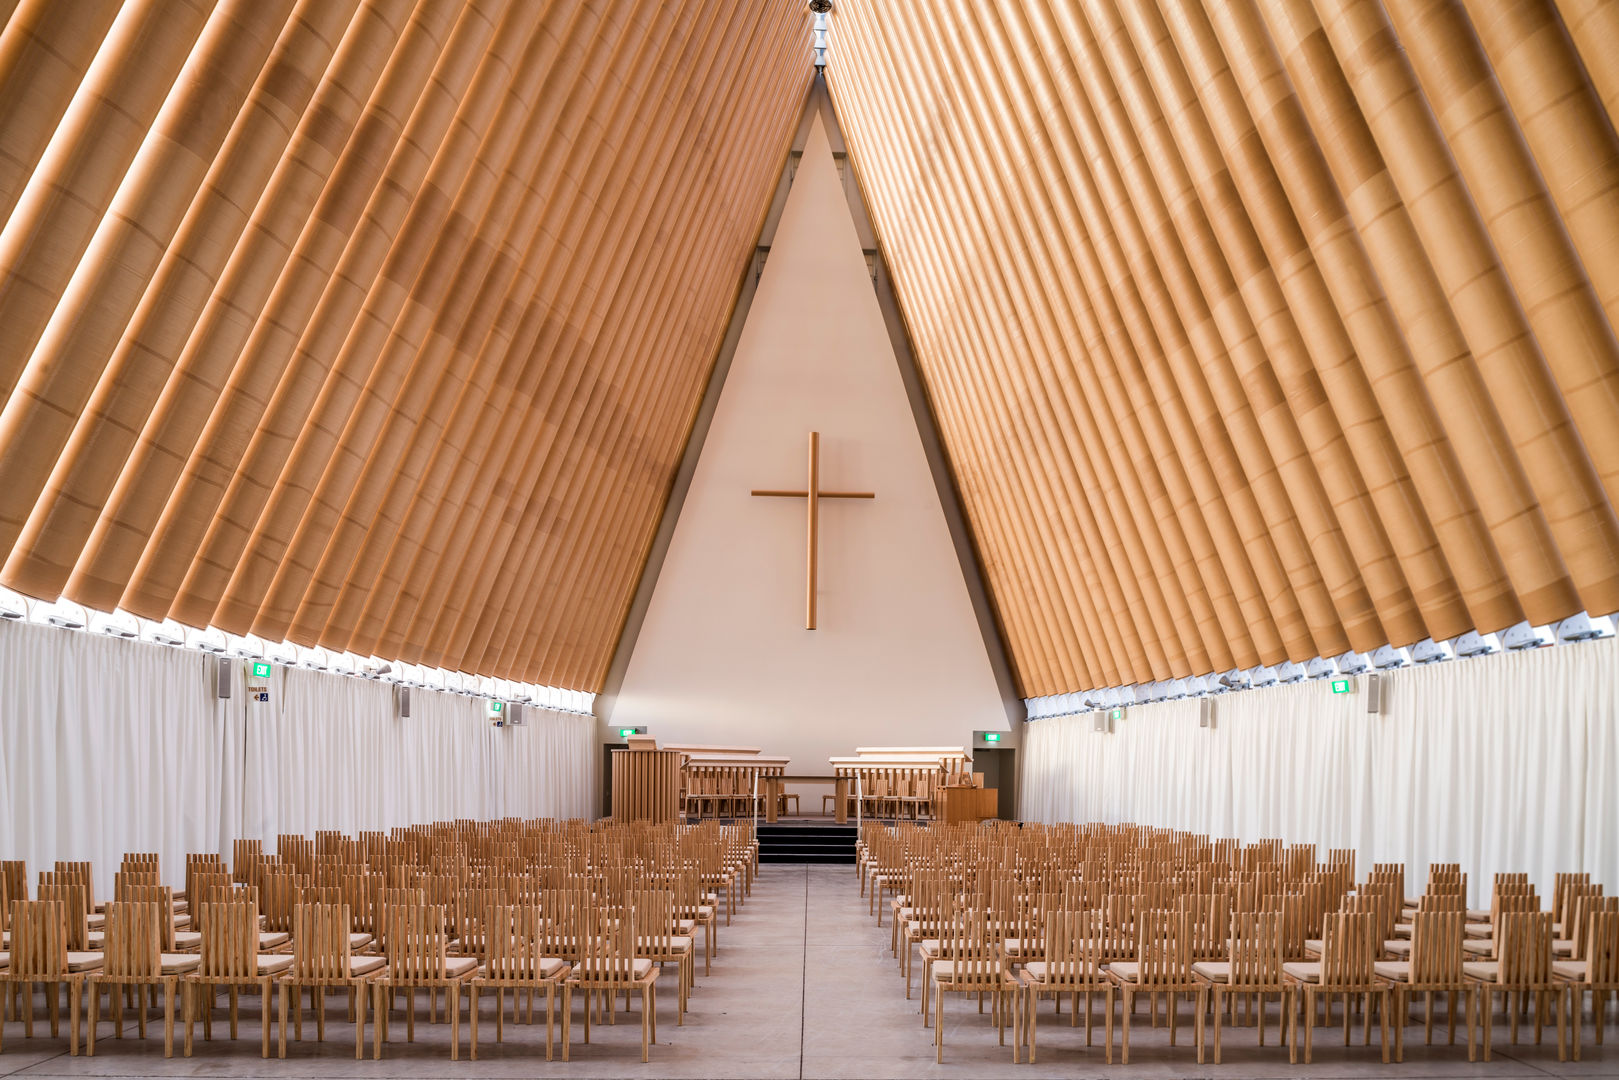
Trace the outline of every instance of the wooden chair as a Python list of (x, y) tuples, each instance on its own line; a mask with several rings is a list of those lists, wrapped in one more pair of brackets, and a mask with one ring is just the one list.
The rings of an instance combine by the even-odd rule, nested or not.
[(934, 1022), (937, 1064), (943, 1062), (943, 1015), (944, 995), (950, 992), (981, 995), (988, 994), (992, 1001), (992, 1019), (997, 1028), (1000, 1044), (1004, 1046), (1010, 1002), (1014, 1064), (1020, 1060), (1021, 1000), (1020, 984), (1008, 967), (997, 940), (990, 911), (979, 907), (960, 911), (944, 928), (942, 958), (929, 961), (927, 975), (934, 993)]
[(511, 906), (502, 905), (488, 908), (480, 917), (486, 952), (483, 970), (472, 979), (470, 985), (470, 1052), (472, 1059), (477, 1060), (479, 1025), (479, 998), (481, 989), (493, 989), (496, 996), (496, 1040), (503, 1041), (505, 994), (510, 990), (514, 1009), (514, 1023), (519, 991), (545, 990), (546, 1059), (553, 1060), (556, 988), (567, 978), (570, 968), (563, 958), (543, 955), (544, 913), (535, 905)]
[[(1229, 921), (1228, 957), (1225, 961), (1199, 960), (1192, 963), (1192, 974), (1211, 997), (1211, 1008), (1214, 1024), (1214, 1064), (1222, 1063), (1222, 1003), (1232, 1005), (1241, 995), (1257, 1002), (1258, 1046), (1265, 1046), (1265, 997), (1274, 993), (1282, 1000), (1284, 1017), (1289, 1013), (1289, 992), (1283, 977), (1283, 931), (1284, 913), (1280, 911), (1259, 912), (1245, 911), (1233, 914)], [(1199, 1060), (1204, 1058), (1200, 1045)]]
[(78, 1056), (81, 1000), (81, 991), (90, 973), (102, 966), (103, 956), (99, 952), (69, 951), (67, 921), (63, 900), (47, 900), (13, 901), (11, 909), (11, 933), (10, 966), (0, 973), (0, 987), (19, 988), (23, 991), (24, 1037), (33, 1038), (33, 984), (44, 984), (49, 1004), (52, 1037), (57, 1037), (60, 1031), (59, 986), (69, 994), (70, 1056)]
[(1196, 1003), (1194, 1036), (1201, 1045), (1207, 987), (1192, 975), (1190, 914), (1184, 909), (1137, 909), (1135, 918), (1136, 946), (1135, 960), (1115, 960), (1107, 965), (1107, 973), (1120, 989), (1122, 1022), (1121, 1063), (1128, 1065), (1132, 1006), (1136, 994), (1145, 993), (1152, 996), (1155, 1011), (1157, 994), (1168, 994), (1171, 1047), (1176, 1044), (1178, 995), (1185, 993), (1195, 994)]
[(1326, 917), (1322, 952), (1318, 962), (1284, 962), (1283, 973), (1294, 999), (1290, 1013), (1290, 1061), (1297, 1063), (1299, 1018), (1298, 999), (1301, 990), (1305, 1031), (1305, 1063), (1312, 1061), (1316, 995), (1344, 995), (1344, 1037), (1346, 1047), (1350, 1044), (1350, 996), (1365, 996), (1367, 1000), (1365, 1041), (1369, 1043), (1372, 996), (1379, 998), (1383, 1060), (1386, 1064), (1389, 1056), (1388, 1033), (1389, 985), (1376, 974), (1373, 965), (1381, 941), (1378, 912), (1369, 906), (1366, 910), (1340, 912)]
[(578, 939), (578, 962), (564, 981), (562, 1046), (564, 1062), (570, 1060), (571, 1008), (573, 991), (582, 989), (587, 996), (584, 1018), (584, 1043), (589, 1044), (592, 996), (601, 992), (608, 1003), (608, 1015), (611, 1022), (616, 994), (639, 990), (641, 996), (642, 1062), (649, 1062), (649, 1045), (656, 1040), (656, 984), (658, 969), (652, 961), (636, 956), (637, 939), (633, 909), (598, 909), (581, 911)]
[(1410, 960), (1374, 962), (1374, 973), (1390, 981), (1393, 988), (1396, 1045), (1395, 1060), (1403, 1063), (1404, 1033), (1412, 994), (1421, 992), (1425, 995), (1425, 1045), (1432, 1044), (1433, 998), (1435, 993), (1449, 994), (1447, 1013), (1449, 1044), (1455, 1045), (1457, 999), (1465, 997), (1469, 1060), (1476, 1060), (1476, 984), (1466, 979), (1463, 970), (1464, 911), (1455, 909), (1448, 911), (1420, 911), (1413, 916)]
[(383, 1044), (388, 1038), (388, 1001), (400, 990), (407, 992), (407, 1041), (414, 1041), (415, 1011), (414, 990), (422, 989), (447, 992), (451, 1041), (450, 1054), (452, 1061), (459, 1058), (460, 989), (477, 973), (478, 961), (473, 957), (453, 957), (449, 955), (448, 914), (443, 906), (423, 904), (391, 904), (387, 910), (386, 965), (373, 983), (377, 1012), (373, 1025), (374, 1058), (380, 1059)]
[[(157, 903), (115, 902), (105, 907), (105, 950), (102, 968), (88, 977), (89, 1005), (86, 1052), (91, 1057), (95, 1052), (100, 987), (107, 986), (116, 1039), (123, 1037), (122, 1002), (115, 990), (121, 987), (137, 989), (161, 986), (164, 992), (165, 1057), (173, 1057), (176, 991), (181, 977), (197, 968), (197, 956), (162, 952), (162, 920), (173, 916), (160, 910)], [(147, 1011), (144, 992), (136, 992), (138, 1036), (146, 1037)]]
[(1029, 961), (1018, 975), (1028, 997), (1023, 1010), (1023, 1027), (1031, 1065), (1036, 1062), (1036, 1023), (1038, 1000), (1041, 994), (1052, 994), (1059, 1004), (1064, 992), (1071, 996), (1070, 1026), (1077, 1026), (1080, 994), (1085, 994), (1086, 1046), (1092, 1046), (1094, 1017), (1093, 996), (1098, 990), (1103, 994), (1106, 1058), (1110, 1065), (1112, 1058), (1113, 996), (1114, 982), (1106, 976), (1103, 967), (1108, 959), (1108, 937), (1103, 917), (1100, 911), (1053, 910), (1046, 913), (1044, 935), (1044, 959)]
[[(1516, 1045), (1519, 1013), (1528, 1000), (1524, 995), (1533, 995), (1535, 1006), (1534, 1024), (1537, 1044), (1541, 1041), (1547, 996), (1555, 996), (1557, 1011), (1559, 1061), (1566, 1060), (1566, 1007), (1568, 984), (1555, 979), (1552, 969), (1553, 920), (1551, 912), (1521, 911), (1497, 915), (1495, 959), (1487, 961), (1463, 961), (1464, 974), (1483, 991), (1484, 1029), (1484, 1060), (1492, 1060), (1494, 994), (1501, 993), (1509, 1018), (1511, 1042)], [(1519, 1009), (1512, 1008), (1512, 994), (1518, 994)]]
[(363, 1059), (365, 1022), (371, 978), (386, 964), (382, 956), (355, 956), (351, 912), (348, 904), (308, 903), (296, 906), (293, 917), (293, 951), (290, 957), (265, 958), (280, 964), (284, 973), (279, 980), (279, 1057), (286, 1057), (289, 996), (293, 1003), (295, 1036), (302, 1041), (302, 990), (309, 989), (316, 1018), (318, 1040), (324, 1040), (325, 990), (332, 989), (347, 990), (355, 1033), (355, 1059)]
[(196, 902), (197, 924), (202, 927), (196, 971), (185, 980), (185, 1056), (193, 1054), (194, 1026), (200, 1010), (205, 1039), (211, 1040), (215, 995), (220, 987), (229, 992), (229, 1030), (232, 1041), (238, 1037), (240, 989), (257, 989), (260, 997), (261, 1027), (261, 1057), (270, 1057), (271, 985), (273, 978), (290, 965), (290, 957), (263, 955), (259, 948), (260, 932), (257, 896), (253, 889), (224, 888)]
[(652, 960), (655, 965), (676, 964), (677, 980), (677, 1026), (683, 1026), (689, 991), (694, 977), (695, 939), (691, 936), (676, 933), (673, 896), (670, 891), (644, 889), (633, 892), (630, 897), (634, 910), (638, 936), (636, 946), (637, 956)]
[(1571, 998), (1573, 1019), (1572, 1034), (1574, 1060), (1581, 1060), (1581, 1021), (1583, 1000), (1586, 993), (1590, 993), (1596, 1045), (1602, 1046), (1606, 1023), (1607, 999), (1610, 993), (1619, 994), (1619, 898), (1607, 898), (1601, 908), (1587, 913), (1585, 922), (1586, 940), (1583, 960), (1553, 961), (1554, 976), (1567, 982)]

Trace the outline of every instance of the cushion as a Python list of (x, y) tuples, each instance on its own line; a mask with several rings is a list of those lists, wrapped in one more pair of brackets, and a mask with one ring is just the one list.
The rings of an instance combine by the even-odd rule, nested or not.
[(1041, 952), (1043, 948), (1043, 943), (1036, 939), (1026, 939), (1010, 937), (1003, 940), (1003, 947), (1006, 952), (1013, 954), (1021, 954), (1025, 952), (1036, 953)]
[[(385, 958), (377, 956), (364, 956), (350, 957), (350, 976), (357, 977), (370, 974), (382, 968), (386, 962)], [(261, 963), (265, 958), (261, 958)]]
[(180, 954), (166, 953), (160, 956), (161, 974), (180, 974), (192, 971), (200, 966), (200, 957), (196, 954)]
[[(958, 961), (948, 960), (931, 961), (930, 968), (932, 976), (935, 980), (952, 980), (958, 977)], [(1006, 971), (992, 964), (986, 972), (981, 967), (977, 973), (969, 973), (963, 963), (960, 977), (972, 977), (975, 981), (985, 978), (992, 981), (998, 981), (1006, 977)]]
[[(668, 940), (668, 946), (671, 951), (677, 953), (687, 951), (693, 947), (693, 939), (688, 936), (671, 936)], [(651, 948), (656, 944), (652, 938), (641, 936), (638, 940), (637, 948)]]
[(1414, 930), (1414, 924), (1410, 922), (1397, 922), (1394, 927), (1394, 932), (1397, 937), (1407, 938), (1411, 936)]
[(1471, 939), (1488, 939), (1493, 937), (1493, 928), (1490, 924), (1466, 923), (1464, 927), (1464, 934)]
[(1410, 981), (1411, 973), (1411, 963), (1407, 961), (1375, 961), (1373, 967), (1376, 975), (1395, 981), (1406, 982)]
[(682, 933), (689, 934), (693, 932), (697, 925), (696, 920), (686, 919), (678, 919), (676, 922), (676, 929)]
[(191, 924), (191, 917), (188, 915), (176, 915), (173, 919), (173, 925), (176, 930), (189, 928)]
[(1126, 981), (1135, 981), (1139, 979), (1140, 966), (1138, 962), (1126, 961), (1116, 961), (1105, 966), (1108, 973)]
[(1572, 957), (1574, 949), (1574, 941), (1569, 939), (1554, 939), (1552, 945), (1552, 949), (1554, 956), (1561, 957)]
[(1479, 922), (1488, 923), (1491, 917), (1491, 912), (1487, 909), (1467, 909), (1465, 915), (1467, 922)]
[(479, 961), (476, 957), (452, 957), (445, 958), (445, 973), (447, 977), (454, 978), (460, 977), (473, 971), (478, 967)]
[(0, 952), (0, 971), (9, 967), (9, 953)]
[[(548, 979), (554, 976), (567, 967), (567, 961), (563, 959), (554, 957), (543, 957), (538, 960), (538, 968), (539, 978)], [(489, 979), (487, 972), (479, 978), (484, 980)], [(502, 980), (493, 980), (498, 984)]]
[(105, 922), (105, 914), (91, 914), (87, 916), (87, 926), (91, 929), (100, 929), (104, 928)]
[(1318, 962), (1284, 962), (1283, 967), (1284, 974), (1300, 981), (1309, 982), (1319, 982), (1321, 977), (1322, 964)]
[(67, 955), (67, 971), (72, 972), (81, 972), (101, 969), (103, 962), (104, 954), (100, 952), (76, 952), (70, 951)]
[(1499, 963), (1494, 961), (1463, 961), (1463, 971), (1466, 976), (1485, 981), (1498, 981), (1499, 969)]
[(1324, 939), (1306, 939), (1304, 946), (1306, 951), (1318, 954), (1324, 952)]
[(290, 934), (283, 932), (264, 932), (259, 934), (259, 947), (263, 949), (274, 949), (287, 943), (290, 939)]
[(1466, 954), (1481, 956), (1489, 956), (1493, 951), (1493, 939), (1482, 940), (1470, 939), (1463, 941), (1462, 948)]
[(362, 949), (370, 945), (374, 939), (373, 935), (368, 933), (350, 933), (349, 943), (351, 950), (357, 950)]
[(1230, 981), (1230, 963), (1223, 961), (1202, 961), (1193, 963), (1192, 968), (1193, 973), (1212, 982), (1226, 983)]
[(1385, 951), (1396, 956), (1409, 956), (1412, 950), (1412, 941), (1404, 939), (1394, 939), (1383, 942)]
[(1554, 960), (1552, 964), (1553, 974), (1559, 977), (1579, 982), (1586, 981), (1588, 968), (1587, 961)]
[[(635, 958), (633, 965), (633, 977), (637, 979), (644, 978), (653, 969), (653, 961), (645, 958)], [(592, 977), (592, 965), (582, 964), (575, 968), (574, 977), (588, 979)], [(601, 967), (600, 971), (602, 975), (606, 975), (606, 969)]]
[(175, 944), (177, 948), (195, 948), (200, 947), (202, 936), (201, 932), (177, 931), (175, 935)]
[(291, 967), (294, 958), (289, 954), (273, 954), (258, 956), (257, 971), (259, 975), (271, 975), (280, 973)]
[[(1031, 978), (1041, 982), (1048, 981), (1051, 977), (1051, 970), (1054, 965), (1045, 961), (1031, 961), (1023, 967)], [(1088, 965), (1083, 961), (1075, 961), (1070, 969), (1072, 978), (1086, 979), (1089, 974)]]

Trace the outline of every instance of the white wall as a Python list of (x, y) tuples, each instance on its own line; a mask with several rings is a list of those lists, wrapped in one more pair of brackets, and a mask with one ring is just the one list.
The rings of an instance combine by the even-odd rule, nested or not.
[(173, 884), (182, 881), (186, 853), (215, 851), (228, 856), (235, 837), (263, 838), (269, 851), (277, 834), (332, 828), (353, 832), (456, 817), (594, 816), (600, 751), (591, 717), (529, 710), (523, 727), (495, 729), (488, 723), (484, 701), (440, 692), (415, 691), (412, 719), (397, 719), (392, 685), (309, 670), (274, 668), (269, 704), (248, 703), (239, 676), (231, 699), (221, 702), (213, 692), (212, 657), (198, 652), (31, 624), (0, 621), (0, 859), (27, 859), (31, 876), (58, 859), (92, 860), (104, 891), (125, 851), (157, 851)]
[[(816, 117), (612, 714), (613, 727), (644, 724), (663, 741), (755, 745), (792, 758), (791, 773), (826, 774), (828, 758), (863, 744), (968, 744), (975, 729), (1006, 729), (1006, 716), (821, 122)], [(805, 507), (802, 500), (750, 497), (754, 488), (803, 489), (809, 431), (821, 432), (822, 488), (876, 491), (875, 501), (833, 500), (821, 502), (819, 629), (804, 629)]]
[(1460, 862), (1469, 873), (1475, 903), (1486, 903), (1493, 873), (1524, 870), (1548, 897), (1555, 872), (1587, 870), (1611, 889), (1619, 886), (1619, 639), (1398, 670), (1383, 676), (1384, 711), (1368, 716), (1364, 694), (1333, 695), (1326, 680), (1219, 696), (1212, 730), (1200, 728), (1196, 699), (1131, 707), (1112, 734), (1095, 732), (1091, 714), (1035, 721), (1026, 726), (1021, 812), (1029, 820), (1127, 822), (1186, 829), (1248, 841), (1271, 837), (1355, 849), (1361, 869), (1381, 860), (1407, 863), (1409, 891), (1420, 890), (1429, 862)]

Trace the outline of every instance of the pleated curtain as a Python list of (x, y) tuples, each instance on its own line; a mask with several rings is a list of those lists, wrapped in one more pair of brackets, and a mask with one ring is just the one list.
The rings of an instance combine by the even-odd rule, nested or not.
[(1473, 903), (1486, 903), (1493, 873), (1526, 871), (1545, 897), (1557, 872), (1585, 870), (1611, 888), (1619, 882), (1619, 641), (1611, 640), (1466, 660), (1384, 674), (1382, 711), (1368, 715), (1364, 692), (1334, 695), (1325, 681), (1266, 688), (1216, 698), (1212, 728), (1201, 728), (1197, 699), (1131, 707), (1110, 733), (1096, 732), (1092, 713), (1037, 721), (1025, 729), (1020, 812), (1030, 821), (1125, 822), (1186, 829), (1248, 842), (1268, 838), (1355, 850), (1359, 868), (1383, 861), (1405, 862), (1413, 889), (1419, 889), (1431, 862), (1460, 862), (1468, 874)]
[(214, 694), (213, 657), (192, 651), (25, 623), (0, 623), (0, 858), (27, 860), (31, 875), (59, 859), (90, 860), (105, 892), (124, 852), (157, 851), (170, 884), (181, 883), (186, 853), (213, 851), (228, 856), (235, 837), (261, 838), (272, 851), (277, 834), (382, 829), (451, 817), (593, 817), (600, 765), (593, 717), (524, 709), (525, 725), (495, 729), (482, 699), (415, 690), (411, 719), (399, 719), (392, 685), (302, 669), (274, 668), (270, 703), (249, 703), (240, 677), (229, 700)]

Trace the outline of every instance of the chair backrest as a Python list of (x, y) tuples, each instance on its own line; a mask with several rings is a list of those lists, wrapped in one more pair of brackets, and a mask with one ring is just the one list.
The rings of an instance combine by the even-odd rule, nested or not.
[[(0, 877), (4, 878), (7, 898), (12, 902), (29, 899), (29, 879), (26, 860), (5, 860), (0, 862)], [(9, 919), (9, 908), (7, 915)]]
[(1463, 942), (1465, 935), (1465, 912), (1458, 908), (1446, 911), (1420, 910), (1412, 917), (1412, 935), (1410, 981), (1413, 985), (1460, 984), (1463, 976)]
[(57, 861), (54, 865), (54, 870), (58, 876), (78, 881), (82, 884), (82, 894), (86, 914), (96, 911), (98, 904), (96, 896), (92, 863), (88, 861)]
[(344, 979), (351, 977), (352, 968), (351, 941), (352, 925), (351, 910), (346, 903), (299, 904), (294, 911), (292, 978), (313, 980)]
[(580, 911), (577, 923), (580, 932), (577, 938), (578, 972), (586, 985), (593, 987), (612, 987), (635, 982), (634, 963), (636, 953), (637, 929), (634, 909), (630, 907), (594, 907)]
[(1528, 987), (1549, 985), (1552, 981), (1553, 941), (1553, 926), (1551, 912), (1533, 911), (1502, 911), (1496, 916), (1495, 947), (1499, 983), (1508, 986)]
[(486, 951), (485, 977), (492, 982), (531, 982), (541, 977), (540, 961), (544, 955), (541, 951), (543, 914), (536, 905), (497, 905), (487, 909), (482, 917)]
[(1283, 932), (1285, 913), (1280, 911), (1238, 912), (1230, 915), (1229, 954), (1229, 982), (1231, 986), (1248, 985), (1280, 986), (1283, 960)]
[(110, 978), (149, 978), (158, 975), (161, 969), (161, 937), (159, 908), (156, 903), (120, 902), (115, 901), (105, 907), (105, 943), (103, 974)]
[(125, 885), (118, 899), (125, 902), (152, 904), (158, 911), (160, 949), (165, 952), (175, 952), (175, 932), (172, 890), (166, 886), (156, 885)]
[(1590, 911), (1586, 921), (1586, 981), (1589, 985), (1619, 990), (1619, 898), (1608, 898), (1601, 909)]
[(1322, 986), (1333, 985), (1364, 986), (1373, 982), (1373, 963), (1382, 946), (1375, 910), (1339, 911), (1327, 916), (1324, 925), (1321, 979)]
[(67, 971), (67, 954), (69, 950), (65, 904), (61, 899), (42, 899), (33, 901), (19, 900), (12, 902), (12, 928), (10, 972), (13, 977), (30, 976), (43, 980), (58, 978)]
[(1141, 986), (1184, 984), (1190, 982), (1191, 948), (1190, 916), (1186, 910), (1177, 908), (1138, 911), (1136, 917), (1136, 961), (1138, 965), (1138, 981)]
[[(1560, 893), (1564, 901), (1561, 918), (1561, 936), (1572, 942), (1572, 958), (1576, 960), (1584, 959), (1587, 942), (1586, 926), (1590, 914), (1601, 907), (1603, 889), (1601, 885), (1585, 883), (1569, 883), (1563, 887)], [(1558, 915), (1554, 909), (1554, 922), (1558, 921)]]
[(312, 880), (300, 875), (292, 864), (265, 866), (259, 877), (261, 916), (265, 930), (281, 932), (291, 932), (293, 915), (298, 890)]
[(75, 879), (59, 880), (63, 876), (51, 871), (43, 871), (37, 893), (39, 899), (61, 903), (64, 916), (64, 930), (67, 949), (71, 951), (84, 951), (88, 949), (88, 916), (83, 905), (83, 885)]
[(259, 938), (260, 930), (258, 902), (248, 889), (219, 889), (216, 898), (195, 903), (193, 909), (200, 917), (198, 925), (201, 933), (199, 974), (209, 978), (253, 978), (258, 972)]
[(941, 937), (943, 953), (953, 966), (952, 982), (956, 984), (992, 984), (999, 981), (1003, 968), (997, 944), (992, 913), (982, 907), (959, 910), (945, 926)]
[(447, 912), (442, 906), (416, 902), (390, 902), (386, 910), (386, 952), (388, 978), (401, 981), (435, 981), (446, 978), (449, 934)]

